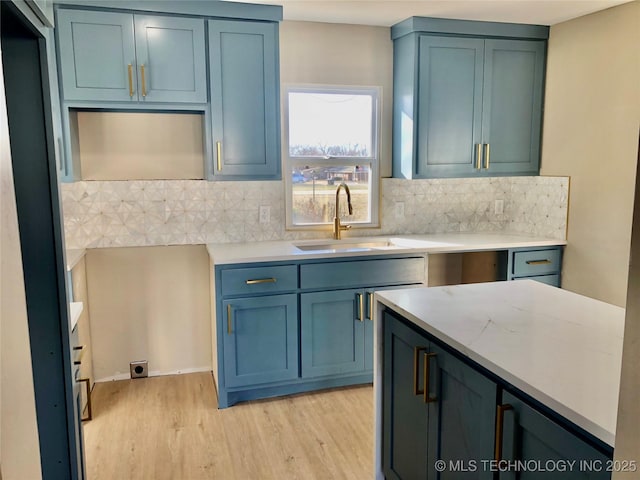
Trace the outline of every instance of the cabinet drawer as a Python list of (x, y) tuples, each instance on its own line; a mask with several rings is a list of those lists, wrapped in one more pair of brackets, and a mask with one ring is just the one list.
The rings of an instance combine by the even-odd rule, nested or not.
[(414, 258), (390, 259), (341, 262), (332, 262), (316, 264), (301, 265), (301, 288), (348, 288), (372, 286), (417, 283), (423, 282), (425, 278), (425, 258)]
[(526, 277), (520, 277), (514, 280), (533, 280), (553, 286), (560, 287), (560, 275), (556, 274), (551, 275), (545, 275)]
[(514, 253), (513, 272), (513, 276), (531, 276), (555, 273), (560, 271), (560, 249), (548, 249), (546, 250), (524, 251)]
[(223, 270), (221, 276), (221, 290), (223, 296), (236, 295), (245, 295), (280, 292), (294, 290), (297, 288), (297, 267), (294, 265), (285, 265), (283, 266), (257, 267)]

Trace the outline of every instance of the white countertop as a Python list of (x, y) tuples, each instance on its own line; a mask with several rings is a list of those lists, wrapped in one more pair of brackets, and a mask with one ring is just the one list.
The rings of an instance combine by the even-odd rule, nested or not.
[[(511, 248), (566, 245), (566, 241), (536, 237), (508, 234), (452, 233), (450, 234), (401, 235), (394, 235), (375, 237), (345, 237), (341, 240), (321, 239), (298, 241), (278, 241), (238, 243), (207, 244), (207, 250), (215, 265), (272, 261), (281, 261), (307, 259), (379, 255), (394, 253), (447, 253), (492, 250), (503, 250)], [(337, 246), (365, 242), (381, 242), (389, 241), (394, 245), (369, 248), (300, 250), (295, 245), (305, 246), (319, 244), (327, 245), (336, 244)]]
[(73, 330), (76, 326), (80, 316), (83, 310), (83, 302), (71, 302), (69, 305), (71, 330)]
[(400, 314), (418, 326), (609, 445), (614, 447), (620, 379), (625, 309), (530, 280), (385, 291), (376, 293), (377, 300)]
[(85, 256), (86, 250), (84, 249), (66, 249), (66, 267), (67, 271), (71, 271), (80, 260)]

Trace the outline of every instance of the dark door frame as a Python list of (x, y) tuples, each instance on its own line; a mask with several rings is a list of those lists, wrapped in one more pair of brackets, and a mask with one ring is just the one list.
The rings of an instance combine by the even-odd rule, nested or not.
[(52, 114), (46, 51), (46, 40), (43, 35), (12, 2), (1, 1), (0, 5), (2, 56), (9, 134), (24, 277), (24, 281), (42, 475), (43, 479), (83, 479), (82, 438), (78, 436), (77, 405), (74, 399), (74, 388), (69, 340), (69, 318), (65, 278), (65, 263), (64, 242), (52, 123)]

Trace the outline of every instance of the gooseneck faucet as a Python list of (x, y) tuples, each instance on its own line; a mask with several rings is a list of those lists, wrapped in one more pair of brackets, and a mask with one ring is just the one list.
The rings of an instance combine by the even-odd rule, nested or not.
[(347, 196), (348, 208), (349, 215), (353, 215), (353, 209), (351, 201), (351, 196), (349, 188), (343, 181), (337, 188), (336, 193), (335, 209), (335, 213), (333, 227), (333, 239), (341, 239), (341, 233), (343, 230), (347, 230), (351, 228), (351, 225), (342, 225), (339, 216), (339, 204), (340, 192), (343, 186)]

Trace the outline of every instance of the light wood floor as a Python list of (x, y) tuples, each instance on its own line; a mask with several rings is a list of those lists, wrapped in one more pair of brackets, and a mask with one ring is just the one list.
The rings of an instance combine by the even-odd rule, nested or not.
[(246, 402), (224, 410), (218, 410), (215, 392), (210, 372), (191, 374), (112, 382), (96, 384), (92, 397), (94, 409), (92, 421), (84, 422), (84, 431), (87, 475), (89, 480), (121, 480), (136, 479), (163, 480), (234, 479), (243, 480), (282, 479), (373, 479), (373, 391), (371, 385), (304, 394), (269, 400)]

